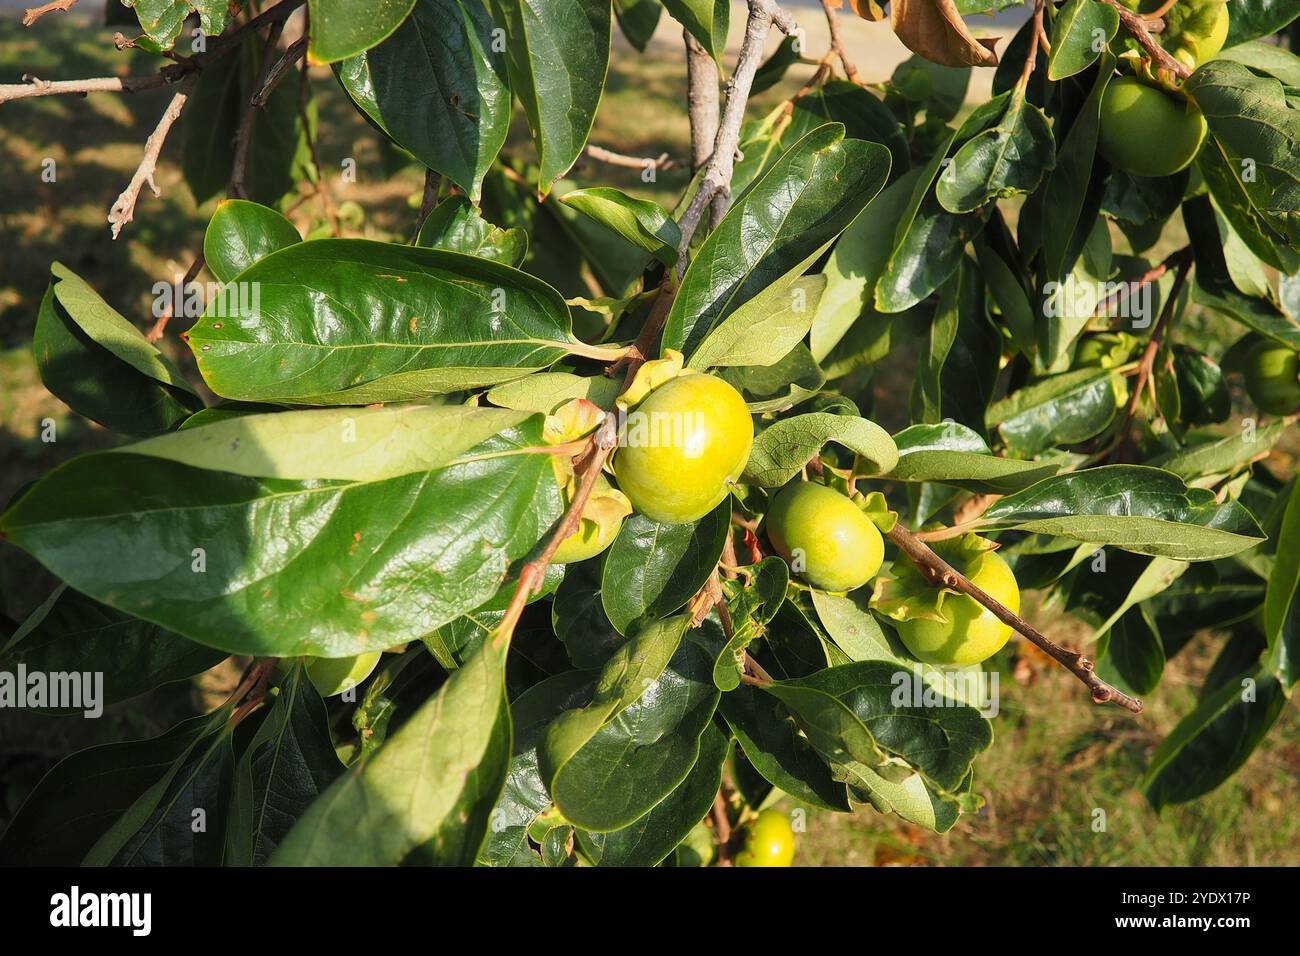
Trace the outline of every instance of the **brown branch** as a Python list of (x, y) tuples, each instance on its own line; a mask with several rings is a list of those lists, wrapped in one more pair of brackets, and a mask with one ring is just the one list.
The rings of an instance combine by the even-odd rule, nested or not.
[(238, 700), (244, 698), (231, 717), (231, 723), (237, 725), (259, 706), (265, 697), (270, 678), (279, 662), (277, 658), (269, 657), (258, 659), (246, 674), (229, 700)]
[(1185, 246), (1172, 253), (1164, 260), (1135, 279), (1122, 284), (1121, 288), (1098, 304), (1092, 318), (1105, 318), (1110, 316), (1110, 312), (1137, 290), (1163, 277), (1169, 269), (1191, 256), (1191, 246)]
[(732, 830), (729, 819), (726, 800), (720, 787), (715, 797), (711, 812), (714, 832), (714, 842), (717, 849), (717, 865), (721, 867), (728, 867), (732, 866), (731, 855)]
[(1024, 87), (1028, 82), (1036, 66), (1040, 42), (1045, 39), (1042, 23), (1044, 13), (1043, 0), (1035, 0), (1033, 16), (1034, 28), (1031, 37), (1030, 49), (1026, 57), (1019, 82), (1020, 87)]
[(550, 536), (541, 553), (522, 568), (516, 590), (502, 620), (496, 629), (493, 646), (499, 649), (509, 642), (530, 596), (540, 587), (555, 553), (563, 542), (580, 527), (583, 511), (605, 463), (617, 444), (618, 414), (610, 411), (589, 441), (588, 450), (574, 470), (580, 479), (575, 493), (562, 519)]
[(1160, 69), (1166, 70), (1185, 81), (1191, 74), (1191, 70), (1167, 52), (1151, 34), (1150, 26), (1142, 16), (1130, 10), (1117, 0), (1101, 0), (1116, 10), (1123, 26), (1147, 52)]
[(1167, 0), (1160, 7), (1147, 13), (1141, 13), (1140, 16), (1145, 20), (1151, 22), (1162, 20), (1164, 16), (1179, 0)]
[(642, 170), (652, 168), (666, 171), (682, 165), (681, 161), (669, 157), (668, 153), (663, 153), (656, 158), (634, 156), (615, 152), (589, 143), (585, 151), (586, 155), (592, 159), (612, 165), (622, 167)]
[(272, 25), (263, 49), (261, 62), (258, 73), (253, 84), (254, 94), (242, 112), (235, 141), (234, 158), (227, 194), (231, 198), (247, 199), (248, 195), (244, 184), (248, 155), (251, 145), (252, 133), (258, 107), (257, 98), (267, 83), (273, 63), (272, 56), (283, 30), (284, 22), (277, 22)]
[(844, 69), (848, 80), (856, 83), (858, 72), (856, 65), (849, 59), (844, 46), (839, 29), (838, 17), (830, 0), (820, 0), (827, 20), (829, 30), (831, 49), (839, 59)]
[(40, 96), (102, 92), (134, 93), (161, 88), (180, 81), (202, 69), (214, 60), (236, 49), (247, 34), (273, 23), (282, 23), (306, 0), (284, 0), (234, 30), (209, 41), (207, 50), (203, 53), (164, 66), (156, 74), (130, 77), (104, 77), (83, 79), (47, 81), (25, 74), (23, 84), (0, 84), (0, 104), (14, 100)]
[(275, 88), (284, 77), (295, 62), (306, 53), (308, 42), (308, 37), (304, 35), (292, 43), (281, 57), (270, 69), (262, 85), (253, 96), (251, 100), (252, 105), (257, 108), (263, 108), (268, 101)]
[(1136, 714), (1142, 713), (1142, 703), (1107, 683), (1096, 675), (1094, 662), (1089, 658), (1056, 644), (1014, 612), (972, 583), (899, 522), (887, 535), (900, 548), (925, 576), (940, 586), (954, 589), (971, 597), (989, 610), (1000, 620), (1024, 636), (1073, 674), (1087, 686), (1095, 703), (1113, 702)]
[(687, 53), (688, 92), (687, 99), (691, 138), (691, 169), (694, 174), (707, 162), (712, 151), (718, 128), (720, 103), (719, 74), (715, 61), (689, 31), (682, 30)]
[(137, 200), (140, 192), (147, 182), (156, 197), (162, 194), (153, 178), (160, 152), (172, 126), (179, 117), (188, 98), (188, 88), (183, 88), (175, 93), (154, 131), (145, 142), (144, 155), (130, 182), (111, 207), (107, 220), (111, 226), (112, 238), (117, 239), (123, 226), (132, 221)]
[(415, 244), (418, 240), (420, 232), (425, 222), (437, 204), (441, 181), (440, 175), (432, 169), (426, 169), (421, 202), (410, 244)]
[(26, 9), (22, 22), (24, 27), (29, 27), (39, 19), (47, 14), (58, 11), (66, 12), (77, 3), (77, 0), (53, 0), (40, 6)]
[(771, 0), (749, 0), (749, 14), (737, 64), (728, 86), (728, 91), (711, 155), (704, 167), (698, 189), (680, 220), (683, 253), (677, 264), (678, 276), (685, 272), (686, 252), (707, 207), (716, 199), (725, 204), (728, 197), (739, 141), (741, 126), (755, 74), (761, 62), (768, 33), (773, 24), (789, 35), (798, 32), (797, 23)]

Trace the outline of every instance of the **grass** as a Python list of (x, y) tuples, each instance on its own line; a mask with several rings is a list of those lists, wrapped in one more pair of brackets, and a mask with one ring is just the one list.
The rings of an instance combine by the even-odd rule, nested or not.
[[(864, 808), (851, 815), (811, 812), (796, 860), (805, 865), (1173, 865), (1300, 864), (1300, 817), (1293, 813), (1295, 780), (1300, 776), (1300, 715), (1289, 707), (1248, 765), (1219, 790), (1189, 805), (1152, 812), (1136, 789), (1151, 750), (1190, 708), (1217, 643), (1205, 634), (1171, 661), (1159, 691), (1142, 719), (1090, 704), (1078, 683), (1024, 645), (1005, 655), (997, 743), (977, 764), (976, 787), (988, 800), (981, 813), (965, 817), (949, 835), (935, 835)], [(157, 177), (162, 197), (145, 194), (119, 242), (109, 240), (106, 212), (139, 161), (141, 146), (166, 102), (166, 93), (127, 96), (46, 97), (0, 107), (0, 148), (9, 159), (0, 188), (0, 430), (0, 502), (72, 454), (114, 443), (114, 438), (71, 412), (41, 387), (30, 354), (30, 335), (52, 259), (61, 260), (88, 280), (115, 307), (145, 328), (155, 280), (177, 278), (198, 251), (213, 203), (196, 208), (180, 176), (178, 129), (162, 158)], [(230, 665), (186, 685), (175, 685), (113, 709), (99, 722), (6, 714), (0, 725), (0, 822), (59, 755), (94, 742), (152, 735), (180, 716), (204, 710), (232, 687)], [(404, 239), (411, 229), (422, 183), (414, 167), (390, 170), (381, 143), (323, 72), (318, 78), (321, 154), (334, 175), (336, 199), (358, 203), (365, 217), (351, 234)], [(684, 70), (675, 56), (637, 56), (622, 48), (613, 59), (607, 91), (590, 141), (630, 155), (688, 154)], [(152, 70), (150, 57), (112, 50), (111, 32), (75, 14), (46, 19), (30, 32), (12, 18), (0, 19), (0, 74), (10, 83), (26, 72), (54, 79)], [(49, 577), (14, 548), (0, 544), (0, 607), (17, 620), (49, 593)], [(571, 176), (578, 185), (611, 185), (671, 205), (686, 182), (685, 172), (673, 169), (647, 184), (632, 170), (584, 161)], [(1201, 316), (1187, 330), (1221, 351), (1224, 326)], [(304, 232), (319, 220), (319, 208), (307, 201), (293, 216)], [(760, 97), (754, 112), (763, 113), (791, 90), (791, 82)], [(340, 183), (336, 172), (345, 157), (357, 160), (357, 182)], [(1037, 622), (1059, 637), (1074, 622), (1038, 614)], [(527, 128), (517, 122), (510, 147), (526, 152)], [(173, 341), (165, 346), (187, 368), (190, 354)], [(45, 421), (55, 423), (57, 442), (40, 440)], [(43, 183), (40, 173), (52, 158), (57, 180)], [(1102, 812), (1106, 829), (1093, 829)], [(1278, 465), (1294, 470), (1293, 456)]]

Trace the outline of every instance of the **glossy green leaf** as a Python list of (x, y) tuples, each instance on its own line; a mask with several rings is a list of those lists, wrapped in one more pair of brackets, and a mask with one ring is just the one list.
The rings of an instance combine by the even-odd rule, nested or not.
[(574, 346), (567, 306), (550, 286), (507, 266), (459, 253), (354, 239), (327, 239), (297, 244), (266, 257), (240, 276), (240, 285), (259, 290), (255, 300), (236, 302), (233, 295), (218, 299), (189, 331), (187, 339), (208, 386), (225, 398), (294, 404), (339, 405), (408, 400), (510, 380), (550, 365)]
[(568, 567), (564, 580), (556, 591), (552, 607), (552, 622), (555, 637), (563, 643), (568, 656), (575, 667), (589, 669), (600, 668), (626, 640), (623, 633), (611, 623), (602, 604), (602, 581), (601, 562), (593, 559)]
[(882, 813), (893, 813), (909, 823), (924, 827), (938, 833), (945, 833), (956, 823), (961, 811), (959, 802), (954, 798), (937, 794), (920, 774), (911, 774), (900, 781), (888, 779), (863, 764), (854, 763), (837, 767), (838, 772), (851, 785), (855, 798), (871, 804), (873, 808)]
[(357, 763), (335, 781), (299, 818), (272, 855), (270, 864), (281, 866), (378, 866), (405, 863), (469, 866), (477, 859), (489, 826), (489, 816), (503, 789), (511, 756), (511, 719), (505, 696), (504, 650), (485, 640), (475, 654), (371, 756)]
[(889, 472), (897, 465), (898, 453), (891, 436), (873, 422), (860, 417), (816, 412), (779, 419), (757, 435), (744, 474), (746, 480), (764, 487), (779, 487), (796, 474), (828, 442), (835, 442), (856, 453), (860, 460), (860, 474), (880, 474)]
[(1048, 119), (1041, 109), (1026, 101), (1023, 89), (1018, 87), (1007, 96), (1004, 110), (996, 123), (967, 140), (944, 167), (936, 182), (936, 196), (943, 207), (950, 212), (959, 214), (975, 211), (990, 201), (1032, 192), (1055, 165), (1055, 145)]
[(691, 355), (709, 332), (730, 314), (771, 286), (792, 283), (828, 246), (884, 185), (890, 165), (888, 152), (880, 145), (846, 138), (842, 124), (828, 124), (810, 132), (789, 149), (751, 188), (734, 202), (718, 228), (708, 235), (689, 266), (670, 310), (664, 334), (664, 346)]
[(670, 14), (675, 19), (700, 42), (706, 52), (720, 64), (725, 50), (730, 19), (730, 0), (662, 0), (664, 6)]
[(688, 365), (693, 368), (761, 366), (770, 368), (804, 341), (814, 321), (827, 280), (822, 274), (800, 277), (787, 286), (779, 283), (760, 293), (729, 316), (713, 329), (689, 358)]
[[(1228, 47), (1220, 53), (1218, 57), (1240, 63), (1257, 71), (1267, 73), (1281, 80), (1285, 86), (1292, 87), (1300, 86), (1300, 59), (1294, 52), (1261, 40), (1252, 40)], [(1300, 14), (1300, 3), (1295, 8)]]
[(1190, 560), (1208, 560), (1233, 555), (1258, 543), (1263, 534), (1249, 512), (1235, 500), (1219, 504), (1211, 491), (1188, 487), (1175, 475), (1148, 466), (1112, 465), (1053, 476), (993, 504), (980, 519), (989, 526), (1051, 534), (1097, 545), (1110, 545), (1136, 553)]
[(566, 372), (541, 372), (494, 387), (487, 392), (487, 400), (496, 405), (513, 409), (550, 413), (563, 404), (574, 399), (585, 399), (606, 410), (611, 409), (622, 385), (621, 379), (601, 376), (581, 376)]
[(579, 829), (577, 838), (588, 858), (598, 866), (655, 866), (668, 856), (672, 851), (708, 813), (720, 785), (723, 764), (729, 745), (727, 735), (710, 723), (701, 736), (698, 756), (686, 778), (649, 812), (627, 827), (604, 833), (590, 833)]
[(229, 8), (227, 0), (122, 0), (124, 5), (133, 9), (145, 34), (162, 49), (170, 50), (180, 35), (186, 19), (195, 12), (200, 16), (199, 28), (207, 37), (215, 37), (225, 31), (229, 17)]
[(303, 813), (344, 770), (333, 747), (325, 705), (300, 664), (291, 666), (267, 717), (240, 758), (236, 768), (231, 809), (227, 830), (226, 865), (247, 866), (264, 864)]
[(490, 0), (497, 24), (505, 29), (507, 36), (506, 50), (511, 86), (525, 110), (537, 150), (540, 167), (539, 194), (544, 196), (581, 155), (589, 136), (606, 78), (610, 54), (612, 18), (609, 0)]
[(1263, 37), (1281, 30), (1300, 16), (1300, 3), (1295, 0), (1232, 0), (1231, 19), (1226, 43), (1228, 47), (1259, 37)]
[(1170, 472), (1189, 482), (1206, 476), (1232, 473), (1245, 466), (1258, 457), (1265, 456), (1287, 431), (1289, 426), (1285, 420), (1275, 420), (1252, 430), (1192, 445), (1173, 453), (1150, 458), (1149, 464)]
[(428, 248), (439, 248), (501, 262), (506, 265), (517, 267), (522, 263), (528, 253), (528, 234), (521, 228), (502, 229), (487, 222), (465, 196), (458, 195), (447, 198), (434, 208), (421, 226), (416, 244)]
[(1048, 79), (1055, 82), (1081, 72), (1096, 62), (1119, 28), (1119, 16), (1116, 10), (1105, 3), (1094, 0), (1069, 0), (1053, 19), (1051, 31), (1051, 49), (1048, 61)]
[(1079, 443), (1098, 435), (1114, 418), (1125, 396), (1123, 378), (1117, 373), (1109, 369), (1083, 368), (1040, 379), (989, 407), (986, 416), (988, 427), (997, 429), (1012, 455), (1031, 456), (1054, 446)]
[(657, 258), (668, 268), (676, 264), (682, 233), (676, 223), (666, 211), (653, 201), (638, 199), (611, 187), (594, 187), (569, 191), (559, 198), (562, 204), (577, 210)]
[[(550, 791), (563, 817), (584, 830), (598, 832), (623, 829), (634, 824), (674, 792), (688, 776), (698, 759), (703, 731), (709, 727), (720, 697), (711, 679), (712, 657), (693, 639), (682, 641), (663, 672), (612, 720), (607, 721), (578, 749), (556, 764), (558, 770), (551, 776)], [(554, 761), (555, 726), (548, 732), (546, 757)]]
[(220, 202), (205, 232), (203, 248), (206, 266), (220, 282), (229, 282), (241, 272), (271, 253), (301, 241), (297, 228), (277, 211), (266, 206), (244, 200), (233, 199)]
[(505, 57), (493, 40), (493, 23), (480, 0), (418, 0), (410, 14), (383, 42), (338, 64), (337, 77), (354, 104), (386, 135), (426, 166), (448, 178), (477, 202), (483, 178), (505, 141), (510, 119), (511, 101)]
[(660, 0), (614, 0), (613, 9), (623, 35), (634, 48), (641, 52), (645, 51), (655, 32), (663, 10)]
[(380, 43), (398, 28), (414, 8), (417, 0), (377, 0), (362, 7), (345, 0), (308, 0), (311, 27), (308, 53), (311, 61), (319, 64), (332, 63), (360, 53)]
[(1159, 684), (1165, 664), (1165, 652), (1155, 623), (1143, 607), (1131, 607), (1119, 618), (1103, 638), (1096, 654), (1100, 659), (1097, 669), (1102, 679), (1115, 683), (1129, 694), (1140, 696), (1152, 693)]
[(86, 283), (57, 261), (51, 268), (53, 278), (41, 302), (32, 341), (37, 370), (45, 387), (79, 414), (128, 435), (146, 435), (173, 429), (203, 405), (175, 366), (127, 320), (104, 302)]
[(1277, 672), (1285, 690), (1292, 688), (1300, 676), (1300, 601), (1296, 598), (1300, 589), (1300, 482), (1293, 482), (1277, 539), (1277, 558), (1269, 577), (1263, 613), (1263, 628), (1277, 663)]
[(683, 606), (699, 591), (713, 571), (722, 552), (730, 526), (731, 502), (729, 497), (698, 522), (662, 525), (636, 512), (626, 519), (604, 560), (600, 591), (602, 605), (609, 620), (619, 632), (625, 634), (638, 622), (664, 618)]
[(31, 489), (0, 520), (5, 535), (79, 590), (128, 613), (162, 625), (199, 642), (236, 653), (277, 656), (346, 656), (411, 641), (483, 603), (497, 592), (511, 563), (527, 554), (561, 512), (560, 498), (549, 456), (524, 451), (542, 445), (540, 418), (481, 443), (458, 464), (376, 480), (263, 478), (205, 469), (127, 450), (82, 456), (62, 465)]

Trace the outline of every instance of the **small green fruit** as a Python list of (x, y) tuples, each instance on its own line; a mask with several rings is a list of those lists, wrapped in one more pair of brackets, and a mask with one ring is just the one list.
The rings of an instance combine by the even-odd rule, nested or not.
[(620, 487), (638, 512), (660, 523), (684, 523), (698, 520), (720, 504), (746, 465), (753, 442), (753, 420), (741, 394), (727, 382), (708, 374), (694, 373), (675, 377), (650, 393), (628, 416), (622, 447), (617, 451), (613, 467)]
[(364, 653), (353, 657), (335, 658), (308, 658), (306, 664), (307, 675), (322, 696), (328, 697), (340, 694), (364, 681), (376, 668), (383, 653), (377, 651)]
[(1247, 391), (1257, 407), (1262, 411), (1272, 414), (1284, 415), (1300, 409), (1300, 354), (1288, 347), (1270, 340), (1263, 340), (1252, 348), (1245, 361), (1244, 370)]
[(1122, 77), (1109, 82), (1102, 99), (1099, 149), (1108, 161), (1118, 168), (1137, 176), (1156, 177), (1172, 175), (1190, 165), (1201, 147), (1208, 129), (1204, 116), (1195, 105), (1146, 84), (1134, 77)]
[(848, 591), (860, 587), (877, 574), (883, 560), (883, 539), (875, 525), (849, 498), (824, 485), (803, 481), (787, 485), (776, 496), (766, 518), (766, 531), (774, 547), (805, 581), (817, 588), (829, 591)]
[(777, 809), (768, 809), (760, 812), (757, 817), (746, 829), (744, 847), (734, 860), (737, 867), (787, 867), (791, 865), (794, 853), (794, 834), (788, 817)]
[[(940, 610), (946, 621), (916, 618), (900, 621), (896, 624), (898, 635), (911, 653), (924, 662), (937, 665), (969, 665), (985, 661), (1006, 644), (1013, 630), (967, 594), (946, 593)], [(958, 568), (972, 583), (1014, 612), (1019, 613), (1020, 593), (1014, 574), (1003, 558), (991, 551), (985, 551), (970, 561), (965, 568)]]

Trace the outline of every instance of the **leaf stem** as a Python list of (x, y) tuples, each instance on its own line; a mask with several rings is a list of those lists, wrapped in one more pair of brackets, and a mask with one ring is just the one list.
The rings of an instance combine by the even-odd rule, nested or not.
[(1168, 71), (1180, 79), (1185, 80), (1191, 75), (1191, 71), (1187, 66), (1170, 55), (1150, 33), (1150, 25), (1143, 16), (1130, 10), (1117, 0), (1101, 0), (1117, 11), (1121, 23), (1147, 52), (1160, 69)]

